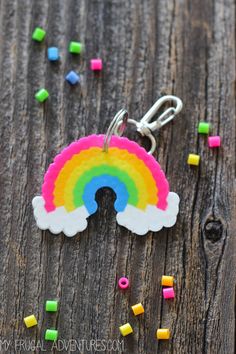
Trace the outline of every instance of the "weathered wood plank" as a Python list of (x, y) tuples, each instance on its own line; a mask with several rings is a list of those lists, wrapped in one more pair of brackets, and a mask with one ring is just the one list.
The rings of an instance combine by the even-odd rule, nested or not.
[[(0, 340), (11, 340), (10, 352), (28, 352), (13, 347), (17, 339), (41, 340), (47, 326), (56, 326), (64, 340), (120, 339), (118, 326), (128, 321), (134, 326), (134, 335), (124, 340), (124, 353), (230, 354), (235, 352), (235, 267), (236, 263), (235, 212), (235, 5), (233, 0), (164, 0), (92, 1), (80, 0), (59, 1), (0, 0), (0, 145), (0, 234)], [(184, 103), (184, 110), (175, 122), (165, 127), (157, 136), (157, 151), (155, 155), (166, 173), (171, 186), (181, 197), (181, 209), (176, 227), (139, 238), (117, 225), (112, 205), (115, 197), (111, 191), (103, 190), (98, 192), (99, 211), (90, 219), (88, 229), (72, 239), (40, 232), (35, 225), (31, 204), (32, 197), (40, 192), (44, 173), (54, 156), (65, 146), (74, 140), (85, 135), (105, 131), (111, 119), (120, 108), (126, 107), (133, 119), (139, 119), (159, 96), (167, 93), (179, 95)], [(205, 138), (197, 135), (196, 129), (199, 119), (205, 119), (212, 124), (212, 133), (222, 135), (222, 148), (216, 151), (208, 149)], [(162, 301), (160, 278), (165, 272), (176, 276), (176, 300), (170, 304)], [(73, 68), (84, 73), (84, 87), (71, 88), (64, 80), (65, 73)], [(67, 51), (69, 41), (78, 38), (86, 44), (86, 52), (82, 58), (73, 58)], [(95, 77), (88, 69), (88, 60), (94, 56), (102, 56), (105, 66), (101, 77)], [(61, 62), (54, 66), (46, 60), (46, 47), (57, 44), (61, 50)], [(60, 311), (54, 316), (48, 316), (44, 311), (44, 300), (53, 297), (60, 298)], [(47, 40), (41, 44), (31, 42), (31, 32), (37, 24), (47, 29)], [(159, 326), (170, 327), (173, 336), (168, 343), (156, 342), (155, 331)], [(50, 98), (43, 106), (34, 100), (34, 92), (43, 85), (50, 91)], [(133, 285), (126, 294), (121, 294), (116, 287), (117, 279), (125, 273)], [(32, 312), (39, 318), (39, 326), (29, 331), (22, 325), (22, 318)], [(201, 166), (196, 169), (188, 168), (186, 161), (189, 151), (201, 154)], [(130, 306), (139, 301), (144, 302), (145, 316), (136, 319), (131, 315)], [(142, 141), (136, 134), (130, 133), (130, 137)]]

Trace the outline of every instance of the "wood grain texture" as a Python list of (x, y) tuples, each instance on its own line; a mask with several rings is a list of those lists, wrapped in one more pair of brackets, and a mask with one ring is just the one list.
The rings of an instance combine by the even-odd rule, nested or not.
[[(122, 353), (133, 354), (171, 353), (180, 354), (232, 354), (236, 352), (235, 329), (236, 310), (235, 277), (236, 255), (235, 210), (235, 0), (50, 0), (0, 0), (0, 234), (0, 340), (11, 340), (11, 346), (7, 353), (41, 352), (14, 348), (17, 339), (41, 340), (47, 326), (56, 326), (63, 340), (121, 339), (118, 327), (129, 320), (133, 326), (135, 335), (125, 338)], [(172, 229), (137, 237), (116, 224), (113, 204), (115, 196), (111, 191), (105, 189), (98, 192), (99, 210), (90, 220), (86, 231), (71, 239), (38, 230), (34, 221), (31, 204), (32, 197), (39, 194), (45, 171), (55, 155), (64, 147), (78, 138), (93, 133), (104, 132), (115, 113), (123, 107), (127, 108), (132, 118), (139, 119), (162, 94), (174, 94), (183, 99), (184, 109), (174, 123), (167, 126), (157, 135), (157, 157), (170, 182), (171, 190), (180, 194), (181, 206), (177, 224)], [(198, 120), (208, 120), (212, 125), (212, 133), (222, 135), (222, 148), (214, 150), (208, 148), (206, 138), (197, 134)], [(176, 299), (171, 303), (164, 302), (161, 293), (160, 279), (162, 274), (173, 274), (176, 279)], [(63, 78), (69, 69), (76, 69), (84, 75), (84, 87), (70, 87)], [(69, 40), (82, 40), (86, 46), (86, 53), (80, 58), (71, 56), (67, 51)], [(95, 77), (88, 69), (89, 58), (100, 55), (104, 61), (104, 71), (100, 77)], [(60, 309), (56, 315), (47, 315), (44, 310), (44, 300), (56, 297), (60, 299)], [(53, 64), (46, 59), (46, 48), (52, 45), (60, 46), (61, 62)], [(47, 30), (46, 40), (41, 44), (31, 41), (31, 33), (37, 24)], [(157, 327), (169, 327), (172, 335), (169, 342), (159, 342), (154, 338)], [(50, 91), (50, 99), (44, 104), (38, 104), (34, 97), (35, 90), (44, 86)], [(117, 279), (124, 274), (130, 278), (132, 288), (123, 295), (117, 288)], [(38, 328), (26, 330), (21, 319), (32, 312), (39, 320)], [(200, 168), (189, 168), (185, 161), (189, 152), (201, 154)], [(140, 301), (145, 305), (145, 315), (139, 318), (132, 317), (130, 306)], [(137, 134), (128, 135), (141, 142)], [(51, 345), (45, 344), (49, 354)], [(95, 351), (77, 351), (78, 354)]]

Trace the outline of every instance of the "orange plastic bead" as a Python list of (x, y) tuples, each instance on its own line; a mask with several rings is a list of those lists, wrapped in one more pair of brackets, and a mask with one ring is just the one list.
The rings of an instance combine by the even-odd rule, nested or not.
[(143, 313), (144, 313), (144, 308), (141, 303), (137, 303), (139, 304), (134, 305), (131, 307), (135, 316), (139, 315)]
[(173, 287), (174, 281), (174, 277), (172, 276), (168, 276), (164, 275), (162, 276), (161, 285), (164, 286)]
[(156, 333), (157, 339), (162, 340), (168, 340), (170, 337), (170, 330), (168, 329), (164, 329), (165, 328), (161, 329), (158, 329)]

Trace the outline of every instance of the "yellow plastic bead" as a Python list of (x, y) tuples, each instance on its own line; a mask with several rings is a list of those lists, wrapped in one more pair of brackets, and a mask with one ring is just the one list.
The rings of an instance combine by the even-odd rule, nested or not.
[(29, 328), (37, 325), (37, 321), (34, 315), (30, 315), (30, 316), (24, 318), (24, 322), (27, 328)]
[(144, 309), (141, 303), (137, 303), (139, 304), (134, 305), (131, 307), (135, 316), (139, 315), (143, 313), (144, 313)]
[(187, 162), (189, 165), (193, 165), (198, 166), (200, 161), (200, 156), (195, 154), (189, 154)]
[(122, 336), (126, 336), (134, 332), (133, 331), (133, 330), (130, 324), (128, 323), (125, 324), (119, 327), (120, 333), (121, 331)]
[(173, 287), (174, 281), (174, 277), (172, 276), (167, 276), (163, 275), (162, 278), (161, 285), (164, 286)]
[(162, 329), (158, 329), (156, 333), (157, 339), (161, 339), (168, 340), (170, 337), (170, 333), (169, 329), (164, 329), (164, 328)]

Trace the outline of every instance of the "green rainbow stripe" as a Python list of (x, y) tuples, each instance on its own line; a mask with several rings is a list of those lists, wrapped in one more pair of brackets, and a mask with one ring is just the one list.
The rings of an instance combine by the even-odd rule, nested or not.
[(96, 176), (100, 176), (104, 174), (108, 174), (115, 177), (119, 178), (119, 180), (125, 184), (129, 196), (128, 203), (131, 205), (136, 206), (138, 202), (139, 198), (139, 193), (137, 188), (134, 182), (125, 171), (115, 167), (107, 165), (100, 165), (99, 167), (95, 167), (90, 169), (89, 171), (85, 171), (78, 180), (73, 191), (73, 199), (75, 208), (81, 207), (80, 206), (84, 205), (83, 195), (86, 185)]

